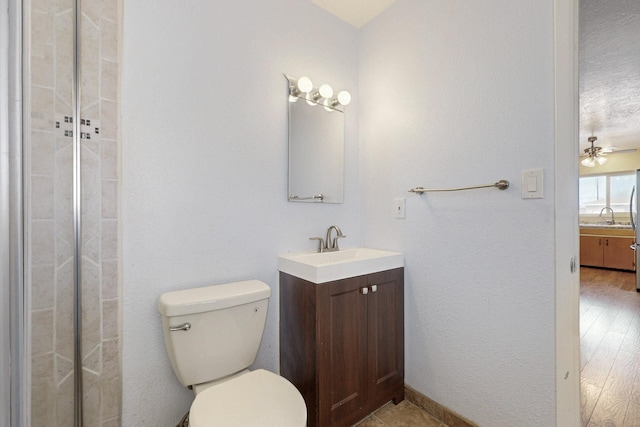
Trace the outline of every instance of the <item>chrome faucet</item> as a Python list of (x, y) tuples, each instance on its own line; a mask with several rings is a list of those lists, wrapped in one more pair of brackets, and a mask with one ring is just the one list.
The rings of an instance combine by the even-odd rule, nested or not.
[(599, 217), (602, 217), (603, 213), (605, 210), (609, 210), (611, 213), (611, 220), (605, 220), (606, 223), (611, 225), (615, 224), (614, 217), (614, 213), (613, 209), (608, 206), (604, 207), (603, 207), (600, 212)]
[[(318, 240), (318, 251), (316, 251), (320, 253), (327, 252), (339, 251), (338, 240), (340, 238), (347, 237), (342, 232), (338, 226), (333, 225), (328, 228), (325, 240), (319, 237), (312, 237), (308, 239), (313, 240)], [(331, 238), (332, 234), (332, 230), (336, 230), (336, 237)]]

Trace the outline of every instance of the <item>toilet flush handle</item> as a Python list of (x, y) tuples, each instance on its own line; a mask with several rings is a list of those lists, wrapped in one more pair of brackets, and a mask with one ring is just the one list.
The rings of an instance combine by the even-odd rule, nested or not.
[(184, 323), (184, 324), (177, 326), (170, 326), (169, 329), (171, 331), (189, 331), (191, 328), (191, 324), (189, 323)]

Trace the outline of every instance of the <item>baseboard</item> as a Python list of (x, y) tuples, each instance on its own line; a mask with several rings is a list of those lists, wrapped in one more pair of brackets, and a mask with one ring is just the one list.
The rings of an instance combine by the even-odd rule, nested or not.
[(405, 384), (405, 399), (412, 403), (442, 422), (449, 427), (478, 427), (476, 424), (464, 418), (452, 411), (415, 390)]

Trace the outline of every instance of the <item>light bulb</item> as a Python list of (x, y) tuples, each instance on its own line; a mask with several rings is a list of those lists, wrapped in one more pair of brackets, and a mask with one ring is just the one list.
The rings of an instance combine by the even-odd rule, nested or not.
[(587, 157), (581, 161), (581, 164), (587, 167), (593, 167), (595, 166), (595, 162), (591, 157)]
[(333, 90), (330, 85), (326, 84), (322, 84), (319, 88), (318, 91), (321, 97), (326, 98), (331, 98), (333, 95)]
[(298, 78), (297, 85), (298, 89), (303, 93), (310, 93), (313, 88), (313, 84), (310, 78), (306, 76), (305, 76)]
[(351, 96), (349, 92), (345, 90), (338, 92), (337, 98), (339, 103), (344, 106), (350, 104), (351, 100)]
[(607, 162), (607, 158), (603, 156), (598, 156), (596, 159), (597, 163), (600, 165), (602, 165), (606, 163)]

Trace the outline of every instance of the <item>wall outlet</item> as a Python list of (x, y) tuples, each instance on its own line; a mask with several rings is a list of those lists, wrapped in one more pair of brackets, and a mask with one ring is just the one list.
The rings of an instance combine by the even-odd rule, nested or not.
[(394, 210), (396, 219), (405, 219), (405, 213), (406, 203), (405, 198), (396, 198), (395, 201)]

